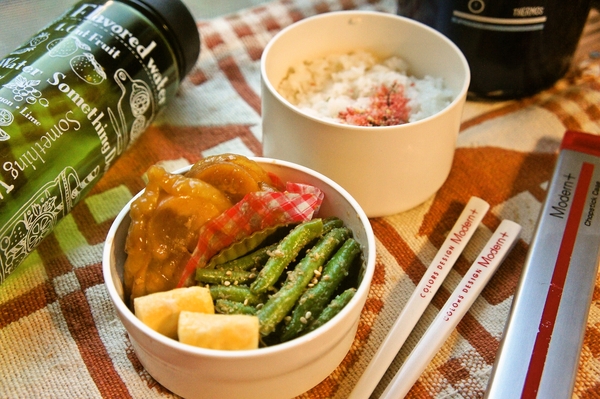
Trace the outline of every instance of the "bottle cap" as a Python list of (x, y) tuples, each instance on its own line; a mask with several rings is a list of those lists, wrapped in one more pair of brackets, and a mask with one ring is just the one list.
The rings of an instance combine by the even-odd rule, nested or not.
[(179, 65), (180, 81), (186, 76), (195, 64), (198, 58), (200, 51), (200, 35), (194, 18), (184, 3), (180, 0), (120, 0), (126, 3), (136, 6), (141, 11), (146, 11), (146, 16), (155, 21), (157, 28), (161, 29), (168, 38), (172, 39), (173, 49), (177, 58)]

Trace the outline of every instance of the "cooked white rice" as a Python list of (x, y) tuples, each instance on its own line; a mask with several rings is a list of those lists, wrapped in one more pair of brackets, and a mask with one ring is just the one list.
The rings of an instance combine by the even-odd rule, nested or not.
[(380, 61), (371, 53), (364, 51), (358, 51), (347, 54), (333, 54), (322, 58), (306, 61), (291, 67), (286, 77), (279, 83), (278, 92), (291, 103), (307, 114), (330, 121), (345, 123), (339, 116), (341, 112), (351, 109), (368, 109), (371, 99), (383, 84), (389, 89), (396, 81), (396, 87), (403, 86), (404, 94), (408, 101), (409, 112), (408, 123), (423, 119), (440, 111), (450, 104), (454, 94), (446, 88), (442, 78), (427, 76), (421, 79), (408, 75), (408, 65), (404, 60), (396, 56)]

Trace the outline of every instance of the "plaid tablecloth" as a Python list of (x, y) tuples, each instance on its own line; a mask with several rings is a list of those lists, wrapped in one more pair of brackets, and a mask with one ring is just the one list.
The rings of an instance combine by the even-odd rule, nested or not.
[[(106, 234), (120, 208), (145, 185), (141, 177), (149, 166), (159, 162), (171, 169), (192, 163), (210, 154), (232, 152), (250, 156), (261, 154), (260, 85), (259, 65), (261, 53), (269, 39), (283, 27), (313, 14), (355, 8), (394, 12), (395, 2), (371, 0), (279, 0), (218, 19), (197, 22), (203, 39), (200, 59), (170, 106), (141, 138), (121, 158), (78, 206), (0, 287), (0, 398), (165, 398), (174, 396), (153, 380), (141, 366), (109, 300), (101, 272), (101, 255)], [(505, 102), (467, 102), (453, 167), (447, 182), (432, 199), (412, 210), (391, 217), (371, 219), (378, 245), (376, 273), (354, 344), (343, 362), (326, 380), (300, 397), (305, 398), (346, 398), (402, 308), (465, 203), (474, 194), (491, 203), (491, 211), (404, 346), (373, 396), (377, 397), (410, 352), (501, 219), (511, 219), (523, 225), (521, 240), (410, 392), (408, 398), (478, 398), (483, 396), (534, 228), (556, 158), (556, 150), (566, 128), (600, 134), (600, 61), (595, 59), (600, 52), (598, 12), (592, 11), (573, 70), (552, 88), (528, 99)], [(600, 283), (598, 279), (587, 326), (574, 395), (578, 398), (600, 398)]]

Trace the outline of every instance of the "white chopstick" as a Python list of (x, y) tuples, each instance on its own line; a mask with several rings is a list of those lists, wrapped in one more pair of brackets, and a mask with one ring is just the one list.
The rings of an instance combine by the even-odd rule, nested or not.
[(428, 268), (373, 358), (350, 395), (348, 399), (361, 399), (368, 398), (373, 391), (422, 315), (433, 297), (480, 223), (489, 208), (489, 204), (478, 197), (471, 197)]
[(424, 334), (385, 390), (379, 399), (399, 399), (405, 396), (431, 361), (486, 285), (489, 280), (515, 244), (521, 231), (521, 226), (509, 220), (503, 220), (468, 271)]

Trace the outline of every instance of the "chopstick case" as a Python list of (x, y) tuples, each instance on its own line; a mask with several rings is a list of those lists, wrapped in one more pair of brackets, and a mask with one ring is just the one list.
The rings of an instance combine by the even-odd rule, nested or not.
[(598, 267), (600, 240), (600, 205), (596, 205), (600, 194), (600, 136), (568, 130), (564, 136), (547, 195), (540, 214), (529, 250), (485, 395), (486, 399), (537, 398), (571, 398), (572, 394)]

